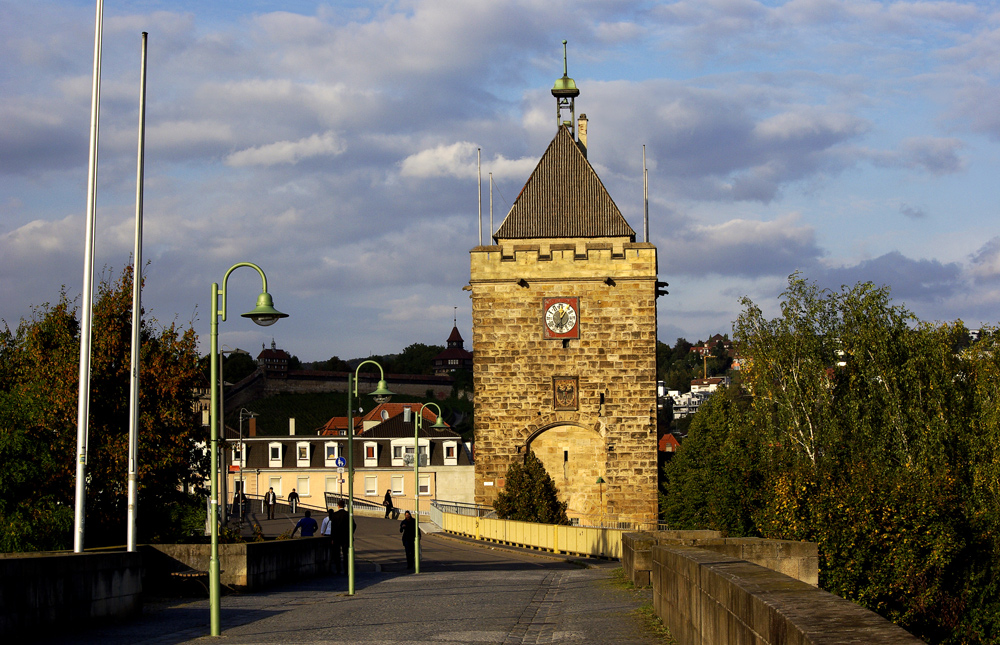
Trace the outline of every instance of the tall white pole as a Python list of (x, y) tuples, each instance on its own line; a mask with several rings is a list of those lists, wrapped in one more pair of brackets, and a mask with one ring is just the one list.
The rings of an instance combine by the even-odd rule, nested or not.
[(147, 33), (142, 32), (141, 39), (140, 89), (139, 108), (135, 234), (134, 247), (131, 358), (130, 425), (129, 430), (128, 481), (128, 509), (127, 550), (133, 553), (136, 549), (137, 473), (139, 418), (140, 333), (141, 321), (142, 227), (144, 154), (145, 108)]
[(490, 228), (489, 233), (491, 244), (492, 242), (492, 233), (494, 232), (493, 209), (493, 186), (492, 171), (489, 174), (490, 192), (489, 190), (490, 208)]
[(77, 449), (74, 518), (74, 552), (79, 553), (83, 551), (86, 486), (86, 473), (90, 386), (90, 362), (92, 323), (94, 233), (96, 217), (97, 160), (99, 121), (102, 23), (103, 0), (97, 0), (92, 91), (92, 101), (88, 173), (87, 213), (85, 242), (84, 273), (81, 310), (80, 355), (77, 432)]
[(482, 226), (482, 201), (481, 178), (481, 149), (477, 147), (477, 173), (478, 179), (477, 183), (478, 189), (478, 216), (479, 238), (479, 245), (483, 245)]

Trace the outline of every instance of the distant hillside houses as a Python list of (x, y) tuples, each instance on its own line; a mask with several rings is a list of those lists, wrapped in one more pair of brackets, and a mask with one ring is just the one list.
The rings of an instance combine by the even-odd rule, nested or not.
[[(701, 357), (706, 357), (716, 355), (724, 355), (732, 357), (733, 353), (732, 342), (727, 338), (720, 334), (715, 334), (702, 344), (691, 346), (690, 353), (696, 353)], [(722, 354), (717, 350), (721, 348)]]
[(658, 385), (658, 395), (662, 398), (671, 398), (673, 405), (673, 418), (680, 418), (695, 414), (703, 403), (720, 387), (727, 387), (730, 383), (730, 378), (726, 376), (695, 379), (691, 380), (691, 391), (683, 394), (676, 390), (666, 390), (661, 381)]

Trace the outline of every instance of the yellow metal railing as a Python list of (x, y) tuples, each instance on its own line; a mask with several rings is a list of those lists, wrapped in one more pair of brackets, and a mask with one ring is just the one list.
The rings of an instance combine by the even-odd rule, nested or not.
[(441, 512), (442, 529), (449, 532), (489, 541), (544, 550), (556, 553), (615, 559), (621, 559), (621, 535), (627, 530), (543, 524), (469, 516)]

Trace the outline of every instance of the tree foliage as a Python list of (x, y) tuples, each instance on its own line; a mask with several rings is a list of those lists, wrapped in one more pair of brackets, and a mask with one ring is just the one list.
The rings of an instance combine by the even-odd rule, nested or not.
[[(70, 545), (74, 502), (80, 337), (75, 309), (63, 291), (57, 304), (37, 307), (31, 320), (22, 320), (14, 332), (6, 325), (0, 337), (0, 456), (7, 472), (0, 482), (0, 552), (66, 548)], [(189, 515), (191, 500), (182, 492), (204, 482), (204, 456), (196, 443), (206, 438), (193, 409), (193, 392), (199, 377), (194, 330), (181, 330), (174, 324), (158, 329), (147, 317), (141, 328), (138, 474), (140, 502), (138, 517), (140, 539), (151, 540), (174, 537)], [(94, 305), (91, 351), (91, 385), (87, 476), (86, 547), (124, 543), (127, 503), (127, 457), (129, 418), (132, 270), (128, 266), (117, 280), (102, 279)]]
[(975, 343), (961, 322), (926, 324), (891, 302), (888, 289), (864, 283), (835, 292), (823, 290), (793, 274), (781, 301), (781, 315), (770, 320), (747, 298), (734, 330), (740, 356), (747, 360), (738, 384), (709, 400), (696, 415), (683, 448), (665, 468), (664, 515), (676, 528), (714, 528), (736, 535), (808, 540), (819, 543), (821, 586), (876, 611), (932, 643), (995, 643), (1000, 633), (1000, 489), (1000, 339), (995, 333), (983, 333)]
[[(673, 348), (657, 340), (656, 356), (657, 360), (657, 379), (664, 382), (667, 389), (684, 393), (690, 391), (691, 380), (703, 377), (706, 373), (710, 377), (726, 374), (732, 363), (732, 358), (728, 356), (725, 349), (720, 345), (713, 348), (713, 354), (704, 361), (697, 352), (691, 352), (693, 345), (684, 338), (678, 338)], [(698, 345), (704, 344), (699, 340)]]
[(494, 503), (494, 508), (499, 518), (520, 521), (554, 524), (570, 524), (566, 513), (567, 503), (558, 501), (556, 485), (538, 458), (529, 448), (522, 463), (515, 462), (508, 469), (505, 480), (505, 484)]

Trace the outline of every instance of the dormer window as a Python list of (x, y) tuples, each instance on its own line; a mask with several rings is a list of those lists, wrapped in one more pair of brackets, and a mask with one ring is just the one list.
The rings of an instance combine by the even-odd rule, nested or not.
[(340, 447), (338, 442), (332, 441), (327, 441), (324, 446), (325, 458), (325, 465), (328, 467), (335, 467), (337, 458), (340, 456)]
[(238, 466), (242, 469), (245, 468), (245, 460), (247, 448), (246, 444), (237, 443), (232, 446), (232, 464)]
[(282, 465), (282, 445), (278, 442), (271, 442), (269, 445), (269, 467), (276, 468), (280, 468)]
[(444, 454), (443, 458), (445, 466), (453, 466), (457, 465), (458, 455), (458, 441), (445, 441), (442, 445)]
[(376, 467), (378, 464), (378, 444), (375, 442), (364, 442), (364, 467)]
[(310, 464), (310, 446), (309, 442), (297, 442), (296, 447), (296, 463), (297, 467), (308, 467)]

